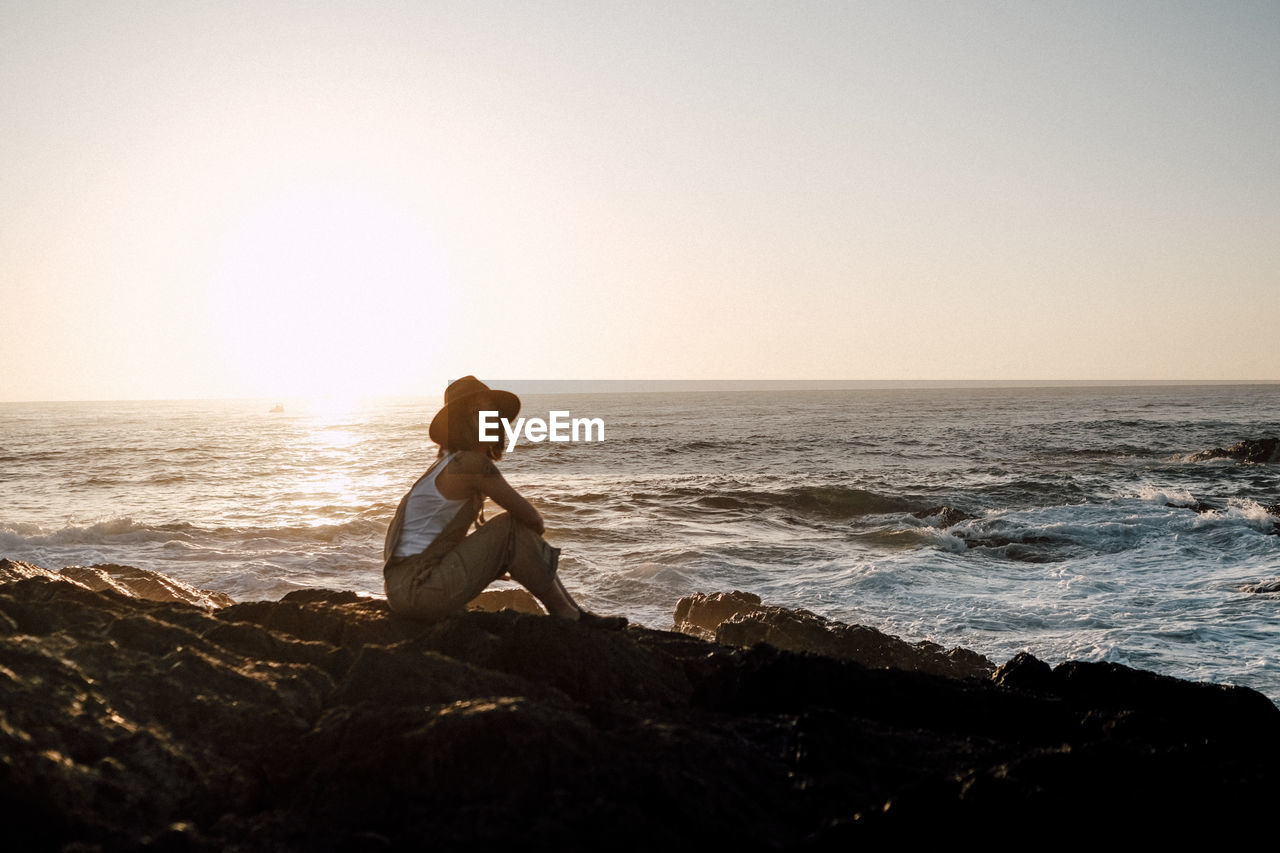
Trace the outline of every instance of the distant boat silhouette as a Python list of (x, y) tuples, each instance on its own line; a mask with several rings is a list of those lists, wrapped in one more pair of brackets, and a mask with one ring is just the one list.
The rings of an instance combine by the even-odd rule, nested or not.
[(269, 411), (269, 413), (282, 413), (285, 411), (283, 403), (276, 403)]

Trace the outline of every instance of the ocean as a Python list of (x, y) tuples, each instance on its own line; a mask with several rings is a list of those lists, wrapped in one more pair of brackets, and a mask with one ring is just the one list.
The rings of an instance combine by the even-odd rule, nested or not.
[[(1280, 592), (1257, 592), (1280, 578), (1280, 539), (1266, 507), (1280, 501), (1280, 465), (1191, 459), (1198, 451), (1280, 434), (1280, 385), (746, 389), (524, 395), (524, 414), (546, 418), (553, 409), (605, 422), (604, 442), (523, 442), (499, 464), (507, 479), (544, 513), (551, 542), (562, 548), (561, 577), (585, 606), (667, 629), (678, 598), (696, 592), (747, 590), (769, 602), (871, 626), (905, 638), (969, 647), (1000, 663), (1024, 649), (1053, 664), (1071, 659), (1112, 661), (1184, 678), (1248, 685), (1280, 701)], [(439, 397), (356, 402), (285, 401), (282, 413), (263, 400), (0, 404), (0, 555), (49, 567), (117, 563), (151, 569), (240, 600), (275, 599), (297, 588), (319, 586), (381, 596), (381, 538), (399, 497), (435, 457), (426, 429)], [(960, 512), (950, 520), (929, 512), (944, 505)]]

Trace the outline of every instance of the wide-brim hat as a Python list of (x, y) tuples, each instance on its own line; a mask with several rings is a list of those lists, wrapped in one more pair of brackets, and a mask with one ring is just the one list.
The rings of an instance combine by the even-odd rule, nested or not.
[(515, 419), (522, 407), (518, 396), (510, 392), (491, 388), (474, 376), (469, 375), (452, 382), (447, 386), (444, 396), (444, 405), (434, 417), (430, 425), (429, 432), (431, 440), (445, 447), (448, 437), (450, 425), (455, 419), (462, 406), (474, 399), (485, 396), (493, 403), (493, 409), (499, 413), (499, 417), (511, 421)]

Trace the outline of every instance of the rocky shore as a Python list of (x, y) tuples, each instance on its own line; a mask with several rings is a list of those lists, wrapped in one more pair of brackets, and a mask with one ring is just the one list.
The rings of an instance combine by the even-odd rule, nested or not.
[(1268, 464), (1280, 462), (1280, 440), (1275, 437), (1267, 437), (1260, 439), (1245, 439), (1227, 448), (1213, 448), (1193, 454), (1189, 461), (1207, 461), (1217, 459), (1231, 459), (1242, 462), (1257, 464)]
[(899, 640), (876, 631), (768, 605), (740, 592), (681, 600), (674, 630), (597, 630), (515, 610), (464, 613), (434, 626), (393, 619), (382, 602), (332, 590), (305, 590), (272, 602), (228, 603), (176, 583), (168, 592), (123, 566), (58, 572), (0, 560), (0, 808), (8, 850), (310, 850), (487, 849), (519, 841), (553, 849), (847, 849), (862, 839), (965, 832), (976, 840), (1084, 836), (1101, 829), (1217, 828), (1269, 812), (1280, 789), (1280, 710), (1248, 688), (1191, 683), (1111, 664), (1068, 662), (1052, 667), (1024, 654), (998, 667), (973, 652)]

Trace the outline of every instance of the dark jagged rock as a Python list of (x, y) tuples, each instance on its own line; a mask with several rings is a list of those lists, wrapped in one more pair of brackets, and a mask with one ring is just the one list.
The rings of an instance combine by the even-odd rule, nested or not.
[[(1201, 514), (1212, 512), (1223, 512), (1223, 507), (1199, 500), (1188, 503), (1165, 503), (1166, 507), (1181, 509), (1189, 509)], [(1280, 502), (1262, 507), (1267, 513), (1280, 518)], [(1278, 520), (1266, 532), (1271, 535), (1280, 535), (1280, 520)]]
[(739, 591), (706, 594), (700, 593), (682, 598), (678, 602), (674, 611), (673, 624), (674, 630), (712, 641), (720, 624), (737, 615), (751, 613), (768, 609), (756, 594)]
[(94, 591), (112, 590), (128, 596), (157, 601), (179, 601), (207, 608), (223, 607), (232, 604), (233, 600), (223, 593), (195, 588), (154, 571), (113, 564), (102, 564), (91, 566), (70, 566), (56, 572), (24, 562), (0, 558), (0, 583), (34, 577), (69, 580)]
[(1202, 501), (1196, 500), (1190, 503), (1174, 503), (1170, 502), (1165, 504), (1167, 508), (1188, 509), (1200, 514), (1211, 512), (1220, 512), (1223, 507)]
[(0, 560), (0, 584), (35, 577), (41, 577), (52, 580), (61, 580), (59, 573), (22, 561), (4, 558)]
[(1020, 652), (993, 673), (993, 680), (1001, 686), (1036, 690), (1043, 689), (1052, 684), (1053, 678), (1052, 669), (1045, 663), (1026, 652)]
[(924, 520), (936, 519), (936, 526), (945, 529), (961, 521), (973, 519), (975, 516), (954, 508), (943, 505), (911, 513), (913, 517)]
[(763, 605), (758, 596), (736, 591), (732, 593), (698, 594), (680, 599), (675, 612), (675, 630), (713, 640), (720, 644), (744, 647), (765, 643), (789, 651), (813, 653), (856, 662), (868, 667), (887, 667), (959, 678), (968, 677), (987, 678), (996, 667), (983, 656), (959, 647), (948, 651), (938, 644), (926, 642), (912, 644), (869, 627), (835, 622), (808, 611)]
[[(1108, 664), (1047, 665), (1021, 654), (989, 679), (950, 678), (758, 644), (742, 649), (639, 626), (610, 632), (512, 611), (463, 613), (434, 625), (392, 619), (383, 602), (341, 592), (304, 590), (276, 602), (251, 602), (215, 609), (89, 590), (65, 577), (32, 576), (0, 586), (0, 815), (9, 849), (343, 850), (493, 847), (534, 841), (551, 849), (844, 849), (883, 830), (900, 835), (943, 824), (952, 830), (1042, 831), (1067, 819), (1075, 831), (1147, 827), (1154, 821), (1221, 828), (1222, 813), (1266, 814), (1280, 788), (1280, 710), (1246, 688), (1193, 684)], [(755, 597), (739, 594), (707, 598), (741, 625), (757, 617), (840, 633), (815, 615), (765, 607)]]
[(1227, 448), (1215, 448), (1195, 453), (1190, 457), (1190, 461), (1206, 461), (1219, 458), (1228, 458), (1247, 463), (1264, 464), (1280, 462), (1280, 439), (1270, 437), (1261, 439), (1245, 439)]

